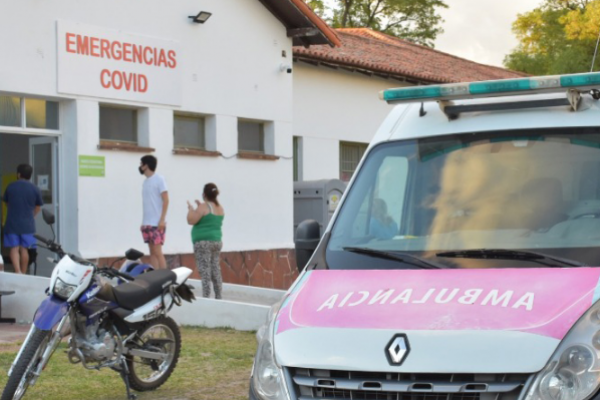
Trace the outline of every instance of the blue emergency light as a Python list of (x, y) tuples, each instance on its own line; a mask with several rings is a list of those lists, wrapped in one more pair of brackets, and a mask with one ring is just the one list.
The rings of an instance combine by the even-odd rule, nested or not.
[(585, 89), (589, 90), (600, 86), (600, 72), (575, 74), (535, 77), (489, 81), (423, 86), (418, 86), (388, 89), (380, 92), (380, 98), (389, 103), (405, 103), (425, 101), (452, 100), (515, 94), (525, 94), (559, 92), (572, 88)]

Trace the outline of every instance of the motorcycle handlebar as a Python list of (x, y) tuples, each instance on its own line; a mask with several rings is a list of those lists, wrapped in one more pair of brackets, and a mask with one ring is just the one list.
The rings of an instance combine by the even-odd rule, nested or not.
[(50, 241), (44, 237), (40, 235), (36, 234), (33, 234), (34, 238), (39, 241), (48, 246), (51, 244), (51, 241)]
[(114, 269), (110, 267), (105, 267), (101, 269), (101, 270), (109, 275), (116, 276), (120, 277), (126, 280), (131, 281), (135, 280), (135, 278), (129, 274), (121, 272), (121, 271)]
[(131, 281), (135, 280), (135, 278), (129, 274), (121, 272), (117, 270), (114, 270), (114, 271), (116, 275), (121, 277), (127, 280)]

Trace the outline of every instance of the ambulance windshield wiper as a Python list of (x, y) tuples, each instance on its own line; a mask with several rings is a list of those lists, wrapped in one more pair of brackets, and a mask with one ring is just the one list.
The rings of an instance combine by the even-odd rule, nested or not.
[(534, 262), (552, 267), (562, 267), (566, 266), (581, 267), (586, 265), (577, 261), (553, 256), (542, 253), (518, 250), (496, 249), (472, 249), (468, 250), (441, 252), (436, 254), (437, 257), (463, 258), (482, 259), (494, 259), (517, 260), (521, 260)]
[(386, 251), (363, 247), (343, 247), (343, 250), (356, 253), (367, 255), (374, 257), (398, 261), (418, 267), (421, 269), (443, 269), (447, 268), (444, 266), (417, 256), (402, 252)]

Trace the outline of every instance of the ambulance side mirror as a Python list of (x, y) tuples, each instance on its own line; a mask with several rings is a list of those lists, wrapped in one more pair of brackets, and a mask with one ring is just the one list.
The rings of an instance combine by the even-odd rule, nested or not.
[(319, 224), (316, 220), (308, 219), (310, 220), (305, 220), (298, 225), (296, 232), (295, 247), (297, 268), (300, 273), (307, 264), (318, 245), (321, 237)]

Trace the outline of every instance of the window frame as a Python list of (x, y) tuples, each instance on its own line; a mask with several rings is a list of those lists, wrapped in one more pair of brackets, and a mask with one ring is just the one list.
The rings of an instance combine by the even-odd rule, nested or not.
[[(339, 143), (339, 179), (345, 182), (349, 182), (352, 177), (356, 171), (357, 168), (368, 147), (368, 143), (342, 141), (341, 141)], [(344, 169), (344, 162), (348, 162), (343, 159), (343, 149), (345, 146), (348, 147), (353, 148), (358, 151), (358, 158), (354, 167), (349, 176), (347, 180), (343, 179), (343, 174), (350, 171)]]
[[(61, 133), (61, 125), (63, 120), (62, 115), (63, 106), (61, 100), (42, 97), (14, 95), (14, 94), (0, 92), (0, 96), (5, 97), (19, 98), (20, 116), (21, 122), (19, 126), (12, 126), (0, 125), (0, 129), (5, 133), (32, 133), (49, 136), (57, 135)], [(58, 103), (57, 116), (58, 129), (39, 128), (27, 127), (26, 106), (26, 99), (49, 101)]]
[[(187, 149), (203, 151), (208, 151), (207, 140), (207, 116), (202, 114), (182, 113), (173, 113), (173, 149), (178, 150)], [(198, 146), (178, 144), (176, 139), (175, 120), (178, 118), (182, 118), (190, 120), (200, 120), (202, 127), (202, 139), (201, 137), (202, 145)]]
[[(99, 141), (101, 145), (122, 145), (132, 147), (140, 147), (140, 109), (138, 108), (118, 105), (106, 103), (99, 103), (98, 108), (98, 133)], [(108, 139), (102, 137), (101, 122), (101, 112), (102, 108), (109, 109), (119, 109), (133, 111), (134, 113), (134, 125), (135, 141), (131, 141), (119, 139)]]
[[(238, 153), (242, 153), (260, 155), (268, 155), (266, 151), (266, 136), (265, 132), (266, 130), (266, 122), (257, 120), (247, 119), (238, 118), (237, 125), (237, 149)], [(242, 149), (240, 146), (240, 123), (251, 123), (258, 124), (260, 128), (259, 134), (260, 144), (261, 150), (254, 150)]]

